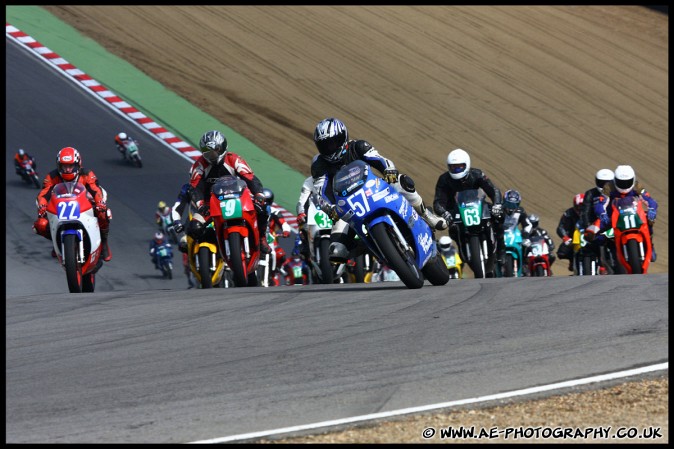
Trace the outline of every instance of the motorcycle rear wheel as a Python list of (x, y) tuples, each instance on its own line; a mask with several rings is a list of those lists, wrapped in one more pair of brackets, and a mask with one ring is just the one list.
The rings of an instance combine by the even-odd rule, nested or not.
[(67, 281), (70, 293), (82, 293), (82, 277), (81, 268), (77, 261), (77, 256), (79, 244), (76, 234), (66, 234), (63, 239), (63, 245), (65, 266)]
[(438, 254), (435, 258), (429, 260), (422, 270), (424, 277), (428, 279), (431, 284), (436, 286), (444, 285), (449, 281), (450, 277), (449, 271), (442, 257)]
[(424, 276), (417, 268), (414, 262), (413, 254), (406, 253), (402, 253), (402, 249), (395, 243), (395, 236), (386, 223), (380, 222), (371, 228), (370, 232), (377, 245), (388, 262), (389, 267), (393, 269), (404, 284), (411, 289), (417, 289), (422, 287), (424, 283)]
[(82, 292), (94, 292), (95, 286), (95, 273), (89, 273), (91, 274), (83, 275), (82, 280)]

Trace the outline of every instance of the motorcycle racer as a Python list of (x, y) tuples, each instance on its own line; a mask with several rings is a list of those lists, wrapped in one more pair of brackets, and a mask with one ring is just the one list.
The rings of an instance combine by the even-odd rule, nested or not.
[(436, 183), (433, 207), (437, 214), (441, 215), (450, 224), (449, 235), (453, 240), (458, 241), (458, 227), (453, 222), (452, 217), (459, 211), (455, 199), (456, 193), (465, 190), (481, 188), (492, 201), (491, 210), (493, 227), (497, 245), (496, 263), (503, 263), (505, 256), (505, 248), (503, 222), (503, 199), (500, 189), (497, 188), (483, 171), (477, 168), (472, 168), (469, 154), (465, 150), (458, 148), (449, 153), (447, 159), (448, 171), (441, 174)]
[[(602, 200), (604, 186), (608, 183), (608, 190), (613, 190), (614, 174), (613, 170), (607, 169), (599, 169), (595, 175), (595, 186), (585, 192), (580, 215), (580, 229), (586, 229), (595, 222), (598, 217), (594, 210), (594, 206), (599, 202), (604, 201)], [(597, 236), (597, 238), (586, 242), (598, 256), (603, 271), (605, 271), (609, 274), (613, 274), (614, 269), (608, 261), (606, 250), (614, 253), (615, 249), (614, 245), (607, 245), (610, 241), (603, 236)], [(616, 259), (615, 254), (612, 259)]]
[(549, 252), (548, 259), (550, 263), (550, 267), (555, 263), (556, 257), (554, 253), (555, 245), (553, 240), (547, 231), (543, 228), (539, 227), (539, 223), (540, 219), (537, 214), (530, 214), (528, 218), (532, 226), (531, 230), (529, 234), (529, 239), (536, 237), (542, 237), (547, 243)]
[(190, 171), (191, 198), (197, 210), (189, 224), (186, 232), (192, 237), (198, 239), (205, 229), (206, 223), (210, 216), (210, 209), (209, 205), (210, 191), (214, 181), (224, 175), (236, 176), (244, 180), (254, 196), (254, 202), (257, 215), (260, 249), (263, 254), (270, 254), (271, 250), (266, 240), (266, 233), (268, 217), (262, 183), (244, 159), (239, 155), (228, 150), (227, 140), (223, 134), (216, 130), (204, 132), (199, 143), (199, 148), (202, 154), (193, 164)]
[(283, 217), (278, 209), (272, 207), (274, 200), (274, 194), (272, 190), (268, 188), (264, 188), (263, 193), (265, 197), (266, 206), (269, 217), (269, 231), (275, 235), (281, 234), (284, 237), (289, 237), (291, 230), (290, 226)]
[(50, 240), (52, 239), (48, 221), (46, 217), (46, 211), (52, 188), (57, 184), (64, 182), (79, 182), (83, 184), (92, 196), (96, 216), (98, 220), (101, 236), (102, 257), (105, 262), (110, 261), (112, 255), (108, 243), (109, 224), (112, 217), (112, 213), (106, 204), (106, 195), (97, 178), (92, 170), (82, 168), (82, 158), (78, 150), (72, 147), (64, 147), (59, 152), (56, 159), (57, 168), (48, 173), (43, 182), (43, 188), (38, 194), (36, 201), (38, 216), (33, 225), (34, 232)]
[(14, 163), (17, 176), (22, 174), (23, 166), (24, 162), (28, 160), (32, 161), (34, 171), (37, 170), (37, 165), (35, 159), (31, 156), (23, 149), (19, 149), (14, 157)]
[(637, 196), (648, 204), (647, 217), (649, 231), (651, 239), (651, 261), (655, 262), (657, 258), (653, 243), (653, 228), (657, 215), (658, 203), (652, 198), (650, 194), (636, 179), (636, 175), (634, 169), (629, 165), (619, 165), (615, 170), (615, 176), (613, 189), (609, 184), (604, 187), (604, 194), (601, 198), (594, 206), (594, 212), (600, 218), (586, 229), (586, 238), (591, 239), (597, 234), (611, 227), (611, 219), (613, 211), (613, 200), (617, 198), (621, 198)]
[(405, 174), (400, 174), (392, 161), (380, 155), (376, 149), (368, 142), (364, 140), (348, 140), (348, 131), (343, 122), (332, 117), (320, 121), (315, 127), (313, 139), (319, 154), (312, 159), (311, 172), (315, 190), (319, 195), (322, 210), (330, 215), (334, 223), (331, 235), (331, 242), (329, 250), (331, 262), (346, 263), (349, 258), (350, 251), (356, 249), (355, 232), (346, 221), (340, 219), (335, 212), (335, 201), (332, 189), (332, 179), (339, 169), (355, 160), (362, 160), (383, 174), (384, 179), (403, 195), (414, 209), (429, 225), (433, 229), (447, 229), (447, 224), (443, 218), (439, 217), (426, 207), (421, 197), (416, 190), (413, 179)]
[(560, 218), (560, 220), (556, 231), (558, 236), (563, 240), (558, 250), (557, 255), (560, 259), (569, 259), (568, 271), (573, 271), (573, 257), (572, 238), (576, 227), (580, 220), (581, 207), (584, 200), (584, 193), (579, 193), (574, 196), (573, 201), (573, 206), (565, 211)]
[(149, 248), (149, 255), (151, 256), (151, 260), (154, 264), (156, 270), (161, 270), (160, 265), (160, 261), (158, 255), (157, 249), (161, 247), (166, 247), (168, 254), (171, 258), (173, 257), (172, 248), (171, 244), (164, 239), (164, 235), (161, 231), (157, 231), (154, 235), (154, 238), (150, 241)]
[(124, 142), (129, 141), (133, 141), (137, 143), (137, 141), (129, 136), (128, 134), (124, 132), (119, 132), (121, 133), (116, 134), (114, 140), (117, 148), (120, 153), (126, 158), (126, 149), (124, 143)]

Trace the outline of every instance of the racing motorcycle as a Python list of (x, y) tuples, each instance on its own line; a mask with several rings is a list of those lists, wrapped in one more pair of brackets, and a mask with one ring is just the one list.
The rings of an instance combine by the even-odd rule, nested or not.
[(279, 257), (279, 253), (284, 253), (283, 249), (279, 247), (276, 234), (269, 231), (267, 233), (267, 242), (271, 250), (271, 253), (262, 255), (257, 266), (257, 279), (262, 287), (279, 286), (278, 273), (278, 269), (281, 268), (277, 266)]
[(103, 263), (101, 256), (101, 236), (97, 218), (92, 203), (93, 199), (82, 183), (78, 182), (65, 182), (54, 185), (47, 208), (47, 217), (49, 222), (53, 246), (58, 259), (65, 270), (70, 293), (93, 292), (95, 288), (95, 274), (101, 267)]
[(286, 274), (285, 279), (286, 285), (309, 285), (309, 269), (303, 258), (299, 255), (294, 255), (284, 264), (283, 269)]
[(23, 161), (19, 174), (22, 178), (25, 183), (32, 184), (37, 188), (41, 188), (40, 180), (38, 175), (34, 168), (34, 163), (32, 159), (28, 159)]
[(572, 239), (574, 273), (577, 275), (600, 275), (600, 262), (596, 244), (586, 241), (583, 228), (582, 230), (577, 222)]
[(626, 197), (613, 199), (613, 209), (611, 218), (618, 261), (628, 274), (646, 274), (651, 260), (652, 248), (650, 234), (644, 206), (644, 201), (636, 196), (628, 196)]
[(462, 261), (460, 256), (456, 250), (452, 246), (449, 251), (445, 253), (441, 253), (441, 257), (442, 257), (448, 269), (450, 279), (463, 279), (462, 268)]
[(404, 197), (393, 187), (384, 180), (373, 173), (371, 167), (360, 159), (341, 168), (334, 177), (332, 187), (336, 202), (335, 210), (338, 216), (350, 224), (365, 246), (384, 264), (394, 270), (402, 282), (410, 289), (417, 289), (423, 287), (425, 277), (434, 285), (445, 285), (449, 279), (449, 273), (443, 260), (438, 255), (433, 232), (429, 226), (418, 214)]
[(331, 230), (333, 226), (333, 222), (327, 214), (315, 205), (315, 200), (312, 194), (307, 213), (307, 221), (306, 225), (311, 256), (314, 264), (314, 270), (315, 276), (320, 283), (325, 284), (331, 284), (334, 282), (336, 275), (335, 269), (329, 259), (329, 251)]
[(548, 277), (553, 275), (550, 267), (549, 255), (550, 253), (548, 244), (544, 237), (540, 236), (533, 236), (530, 240), (530, 245), (527, 254), (527, 259), (529, 274), (529, 276), (538, 277)]
[[(218, 250), (218, 245), (213, 222), (209, 221), (205, 228), (204, 232), (199, 239), (195, 239), (187, 235), (188, 252), (187, 250), (189, 265), (191, 270), (202, 289), (209, 289), (214, 287), (220, 285), (225, 267), (225, 264)], [(190, 212), (189, 219), (193, 218)]]
[(137, 142), (133, 140), (126, 140), (122, 142), (124, 147), (123, 158), (128, 161), (133, 165), (139, 168), (141, 168), (143, 164), (140, 156)]
[(467, 263), (473, 272), (475, 278), (494, 277), (494, 272), (496, 244), (495, 235), (493, 231), (490, 208), (486, 201), (484, 192), (480, 189), (469, 189), (457, 192), (456, 201), (459, 211), (454, 217), (454, 223), (459, 226), (458, 237), (458, 244), (462, 260)]
[(257, 219), (257, 215), (250, 190), (242, 179), (231, 175), (226, 175), (217, 179), (211, 190), (210, 203), (211, 216), (213, 220), (219, 251), (232, 271), (234, 283), (236, 287), (251, 286), (258, 286), (258, 280), (256, 271), (260, 258), (260, 246)]
[(161, 270), (163, 278), (172, 279), (173, 277), (173, 264), (172, 259), (173, 255), (169, 248), (167, 244), (162, 244), (156, 248), (156, 257), (158, 258), (160, 270)]
[(502, 267), (496, 265), (497, 275), (505, 277), (523, 277), (522, 234), (518, 226), (518, 222), (515, 215), (506, 214), (504, 225), (505, 257)]

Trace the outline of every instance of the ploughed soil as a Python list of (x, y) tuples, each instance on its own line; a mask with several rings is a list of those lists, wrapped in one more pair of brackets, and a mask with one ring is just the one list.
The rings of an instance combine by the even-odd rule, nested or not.
[[(351, 138), (366, 139), (414, 180), (426, 204), (432, 204), (436, 179), (446, 168), (446, 156), (451, 149), (462, 148), (470, 153), (473, 167), (481, 168), (502, 191), (513, 188), (521, 192), (526, 211), (541, 216), (541, 223), (560, 244), (555, 232), (562, 211), (571, 206), (573, 196), (592, 187), (596, 170), (626, 164), (634, 166), (639, 181), (660, 204), (654, 233), (658, 259), (649, 269), (650, 273), (668, 272), (668, 16), (640, 6), (47, 6), (49, 11), (297, 170), (307, 174), (315, 148), (311, 139), (315, 123), (331, 115), (345, 121)], [(373, 443), (378, 442), (668, 442), (668, 378), (662, 377), (547, 398), (437, 414), (427, 414), (291, 440), (295, 442)], [(457, 440), (439, 439), (439, 429), (461, 425), (481, 429), (611, 426), (612, 436), (620, 427), (661, 428), (662, 439), (504, 439)], [(436, 428), (438, 435), (425, 441), (420, 434), (427, 427)], [(556, 275), (568, 275), (563, 262), (554, 265)]]

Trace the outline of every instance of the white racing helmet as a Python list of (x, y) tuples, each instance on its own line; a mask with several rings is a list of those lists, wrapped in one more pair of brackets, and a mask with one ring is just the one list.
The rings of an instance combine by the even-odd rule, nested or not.
[(631, 166), (627, 165), (618, 165), (615, 171), (615, 176), (614, 183), (617, 190), (621, 193), (626, 193), (634, 188), (636, 178), (634, 170)]
[(447, 159), (448, 171), (451, 177), (458, 180), (462, 179), (466, 177), (471, 167), (470, 157), (467, 152), (460, 148), (454, 150), (449, 153)]

